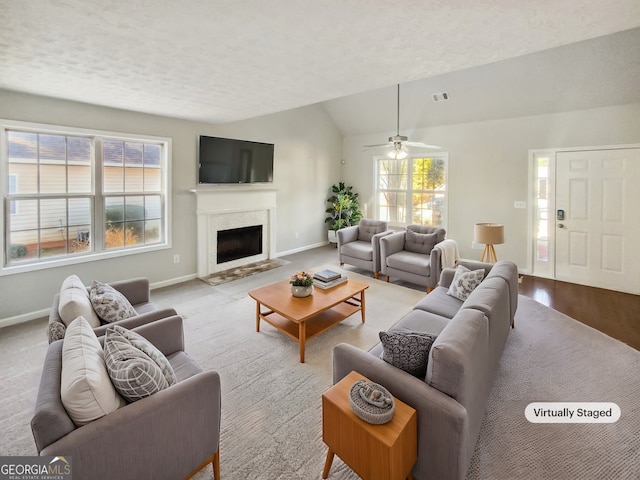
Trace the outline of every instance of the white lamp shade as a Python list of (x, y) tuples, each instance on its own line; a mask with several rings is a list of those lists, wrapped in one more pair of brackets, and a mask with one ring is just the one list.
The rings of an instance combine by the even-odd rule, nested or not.
[(474, 242), (480, 244), (491, 245), (504, 244), (504, 225), (492, 223), (477, 223), (474, 227)]

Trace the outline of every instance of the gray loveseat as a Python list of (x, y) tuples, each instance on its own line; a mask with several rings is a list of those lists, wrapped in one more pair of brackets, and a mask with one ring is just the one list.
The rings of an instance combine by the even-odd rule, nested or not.
[[(148, 278), (140, 277), (108, 283), (109, 285), (123, 294), (132, 305), (138, 314), (138, 315), (122, 320), (110, 323), (105, 323), (94, 329), (97, 336), (104, 335), (109, 326), (116, 324), (129, 329), (164, 318), (172, 316), (177, 314), (173, 308), (162, 308), (150, 301), (150, 286)], [(64, 338), (66, 327), (59, 313), (60, 293), (56, 293), (53, 298), (52, 306), (50, 311), (47, 332), (49, 343)]]
[(418, 459), (412, 471), (416, 480), (433, 479), (464, 479), (476, 444), (489, 393), (517, 307), (518, 293), (517, 265), (503, 260), (495, 265), (465, 262), (459, 262), (471, 269), (485, 268), (485, 278), (464, 302), (446, 294), (456, 270), (444, 269), (440, 278), (440, 285), (415, 305), (413, 310), (389, 330), (397, 332), (422, 332), (438, 335), (429, 353), (426, 378), (418, 378), (382, 360), (382, 344), (377, 344), (368, 353), (348, 344), (338, 344), (333, 351), (333, 380), (335, 384), (351, 371), (355, 371), (384, 386), (395, 396), (417, 410), (418, 426)]
[(167, 357), (177, 377), (177, 383), (150, 396), (125, 405), (90, 423), (77, 427), (66, 412), (61, 398), (62, 350), (64, 340), (58, 340), (49, 345), (45, 360), (31, 428), (39, 456), (71, 456), (73, 478), (97, 480), (119, 480), (148, 478), (173, 480), (184, 478), (210, 463), (214, 465), (215, 479), (219, 480), (219, 449), (221, 400), (220, 377), (215, 371), (204, 371), (184, 352), (183, 321), (180, 316), (173, 316), (132, 329), (152, 343)]

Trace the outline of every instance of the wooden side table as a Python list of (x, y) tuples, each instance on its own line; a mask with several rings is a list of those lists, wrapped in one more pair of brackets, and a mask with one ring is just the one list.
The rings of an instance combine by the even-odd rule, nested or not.
[(411, 470), (417, 458), (417, 412), (411, 407), (395, 398), (395, 414), (390, 422), (380, 425), (369, 424), (356, 416), (353, 412), (349, 403), (349, 392), (352, 385), (359, 380), (369, 380), (356, 372), (352, 372), (322, 395), (323, 429), (323, 441), (329, 446), (322, 478), (327, 479), (335, 454), (339, 456), (346, 464), (364, 480), (397, 480), (412, 479)]

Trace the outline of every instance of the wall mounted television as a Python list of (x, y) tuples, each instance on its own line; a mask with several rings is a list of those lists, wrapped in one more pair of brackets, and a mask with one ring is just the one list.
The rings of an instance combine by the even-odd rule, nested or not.
[(274, 151), (274, 144), (206, 136), (200, 135), (198, 157), (199, 161), (198, 180), (199, 184), (235, 184), (268, 183), (273, 182)]

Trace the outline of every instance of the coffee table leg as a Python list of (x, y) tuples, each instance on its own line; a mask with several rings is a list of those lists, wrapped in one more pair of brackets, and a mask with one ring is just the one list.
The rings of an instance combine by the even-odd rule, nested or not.
[(260, 317), (261, 309), (260, 302), (257, 302), (256, 300), (256, 332), (259, 332), (260, 330)]
[(361, 293), (361, 313), (362, 323), (365, 323), (365, 293), (364, 289)]
[(328, 476), (330, 469), (331, 468), (334, 456), (334, 453), (330, 448), (327, 453), (325, 464), (322, 476), (322, 479), (326, 479)]
[(304, 321), (299, 323), (299, 335), (298, 335), (300, 354), (300, 363), (304, 363), (305, 351), (306, 329), (306, 321), (305, 323)]

